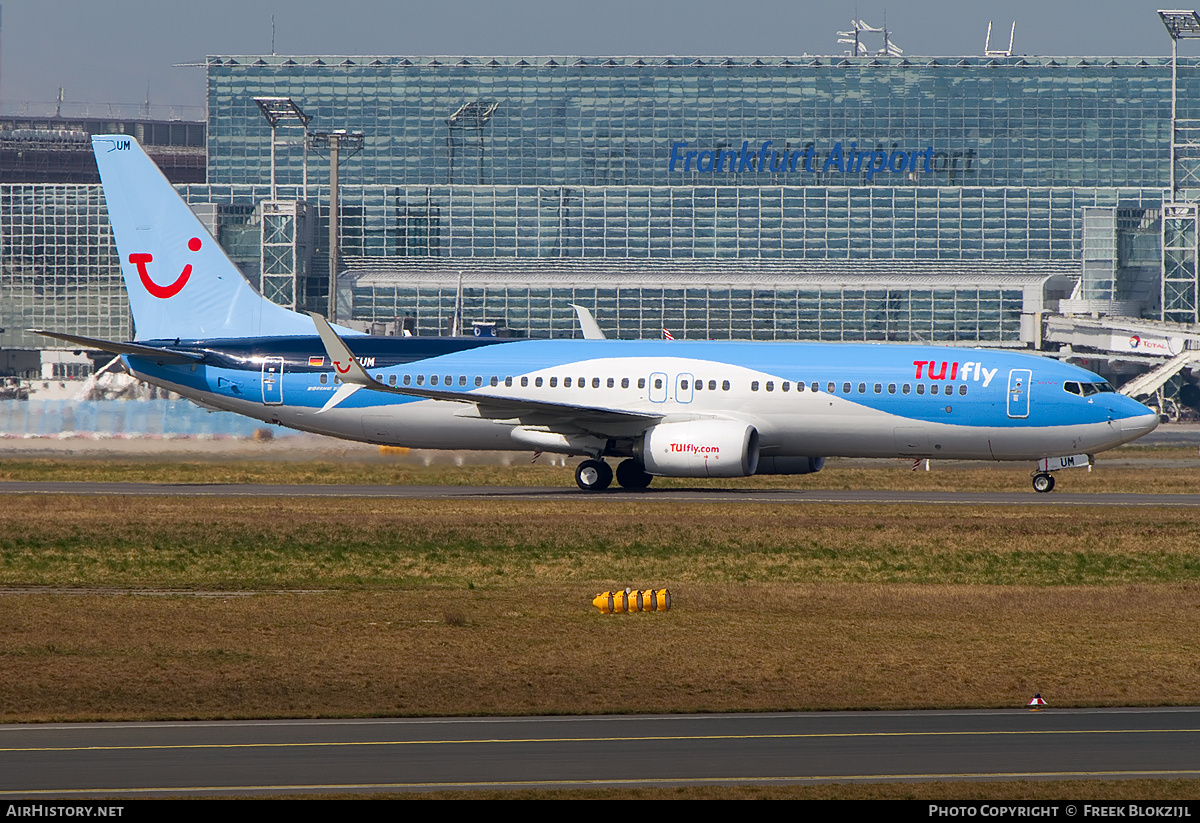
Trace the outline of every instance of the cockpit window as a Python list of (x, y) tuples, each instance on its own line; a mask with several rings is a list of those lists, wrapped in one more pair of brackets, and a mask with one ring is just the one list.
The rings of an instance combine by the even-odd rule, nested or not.
[(1107, 381), (1087, 382), (1082, 383), (1073, 381), (1068, 381), (1063, 384), (1064, 392), (1086, 397), (1100, 393), (1114, 393), (1115, 389)]

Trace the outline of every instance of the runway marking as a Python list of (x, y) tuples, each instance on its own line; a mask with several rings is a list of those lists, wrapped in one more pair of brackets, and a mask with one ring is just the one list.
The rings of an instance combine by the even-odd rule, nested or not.
[(1122, 771), (937, 773), (775, 776), (769, 777), (650, 778), (624, 779), (594, 779), (421, 783), (307, 784), (279, 784), (257, 785), (60, 789), (20, 790), (0, 790), (0, 795), (38, 796), (45, 795), (182, 793), (199, 792), (236, 792), (429, 789), (484, 789), (564, 787), (635, 786), (706, 784), (768, 784), (843, 781), (874, 781), (885, 782), (908, 781), (1009, 779), (1158, 778), (1200, 776), (1200, 770), (1150, 770)]
[(0, 753), (71, 752), (192, 750), (197, 749), (267, 749), (290, 748), (396, 746), (486, 744), (501, 744), (643, 742), (827, 739), (980, 736), (1145, 734), (1197, 734), (1200, 729), (1107, 729), (1081, 730), (1033, 730), (870, 732), (721, 735), (676, 735), (557, 738), (487, 738), (452, 740), (403, 740), (369, 741), (266, 743), (216, 743), (108, 746), (46, 747), (16, 747), (0, 748)]

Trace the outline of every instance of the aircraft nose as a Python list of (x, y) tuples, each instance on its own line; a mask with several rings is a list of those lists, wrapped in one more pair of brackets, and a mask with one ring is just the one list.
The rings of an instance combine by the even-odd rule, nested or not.
[(1133, 440), (1141, 437), (1155, 429), (1159, 423), (1159, 415), (1146, 409), (1144, 413), (1122, 418), (1120, 424), (1123, 437)]

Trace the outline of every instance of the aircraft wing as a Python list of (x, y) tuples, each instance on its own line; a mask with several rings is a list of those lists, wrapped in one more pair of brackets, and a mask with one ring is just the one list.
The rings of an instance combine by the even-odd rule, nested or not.
[(206, 357), (201, 353), (155, 347), (129, 342), (118, 342), (41, 330), (30, 330), (34, 333), (72, 343), (84, 348), (96, 349), (120, 355), (130, 355), (154, 359), (161, 363), (170, 362), (174, 363), (201, 362)]
[(559, 422), (570, 422), (587, 427), (616, 423), (646, 423), (660, 419), (662, 414), (538, 400), (508, 397), (479, 391), (459, 391), (407, 386), (391, 386), (378, 381), (369, 375), (323, 316), (310, 312), (325, 348), (343, 384), (320, 411), (332, 408), (362, 388), (393, 394), (476, 405), (481, 417), (500, 419), (526, 418), (532, 416), (549, 418)]

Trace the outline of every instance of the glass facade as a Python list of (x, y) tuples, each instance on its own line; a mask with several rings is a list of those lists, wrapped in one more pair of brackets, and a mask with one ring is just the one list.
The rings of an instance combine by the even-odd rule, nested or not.
[[(313, 119), (311, 129), (363, 131), (366, 148), (343, 163), (345, 179), (386, 181), (398, 185), (669, 186), (801, 186), (1166, 187), (1169, 179), (1170, 67), (1166, 58), (792, 58), (622, 58), (301, 57), (209, 57), (208, 74), (210, 182), (262, 183), (269, 177), (270, 129), (253, 102), (255, 96), (291, 96)], [(1180, 62), (1179, 118), (1200, 118), (1200, 71), (1194, 58)], [(302, 154), (296, 150), (278, 158), (279, 179), (301, 182)], [(314, 163), (309, 179), (327, 181), (327, 170)], [(884, 154), (886, 167), (878, 168), (875, 152)], [(767, 141), (767, 163), (758, 157)], [(840, 145), (838, 163), (828, 162)], [(731, 172), (729, 152), (738, 156)]]
[(47, 339), (28, 333), (28, 329), (60, 330), (109, 339), (126, 339), (129, 333), (128, 304), (100, 186), (64, 184), (1, 184), (0, 189), (0, 328), (0, 338), (7, 347), (43, 348)]
[[(571, 303), (594, 307), (594, 314), (609, 336), (625, 339), (655, 339), (667, 330), (677, 339), (879, 341), (968, 343), (984, 339), (1000, 345), (1019, 345), (1024, 296), (1021, 288), (909, 287), (809, 286), (693, 283), (671, 287), (610, 284), (549, 284), (538, 282), (465, 286), (462, 292), (463, 317), (480, 319), (499, 318), (518, 334), (536, 337), (571, 337), (577, 324)], [(363, 320), (412, 317), (417, 335), (444, 335), (452, 322), (457, 300), (457, 284), (437, 281), (399, 285), (358, 282), (353, 289), (353, 318)]]
[[(275, 133), (278, 191), (269, 209), (272, 131), (253, 98), (290, 97), (312, 118), (311, 131), (361, 130), (365, 147), (340, 162), (341, 244), (347, 312), (362, 323), (414, 316), (422, 333), (446, 333), (456, 294), (456, 265), (492, 268), (496, 283), (471, 286), (463, 294), (464, 318), (494, 320), (533, 335), (577, 335), (568, 301), (594, 306), (604, 325), (624, 336), (658, 336), (664, 326), (685, 337), (932, 340), (1005, 345), (1019, 342), (1023, 314), (1053, 308), (1052, 297), (1006, 281), (1036, 263), (1055, 276), (1083, 277), (1083, 297), (1124, 301), (1146, 317), (1184, 318), (1197, 302), (1194, 230), (1161, 212), (1169, 180), (1170, 66), (1165, 58), (675, 58), (222, 56), (208, 58), (207, 182), (179, 188), (254, 284), (288, 305), (324, 311), (328, 285), (328, 154), (301, 146), (303, 130), (282, 120)], [(128, 333), (128, 312), (98, 186), (5, 185), (0, 196), (0, 346), (42, 346), (23, 329), (42, 327), (119, 338)], [(753, 283), (755, 266), (836, 266), (849, 267), (837, 284), (784, 275)], [(540, 281), (539, 264), (565, 260), (619, 277), (601, 287), (583, 275), (564, 285)], [(1200, 60), (1180, 62), (1179, 117), (1200, 119)], [(856, 285), (854, 264), (891, 264), (903, 283)], [(282, 239), (275, 221), (299, 200), (306, 232)], [(676, 287), (653, 266), (686, 263), (700, 267)], [(367, 269), (394, 274), (366, 281), (353, 273)], [(436, 277), (421, 267), (442, 260)], [(971, 272), (956, 279), (945, 266)]]

